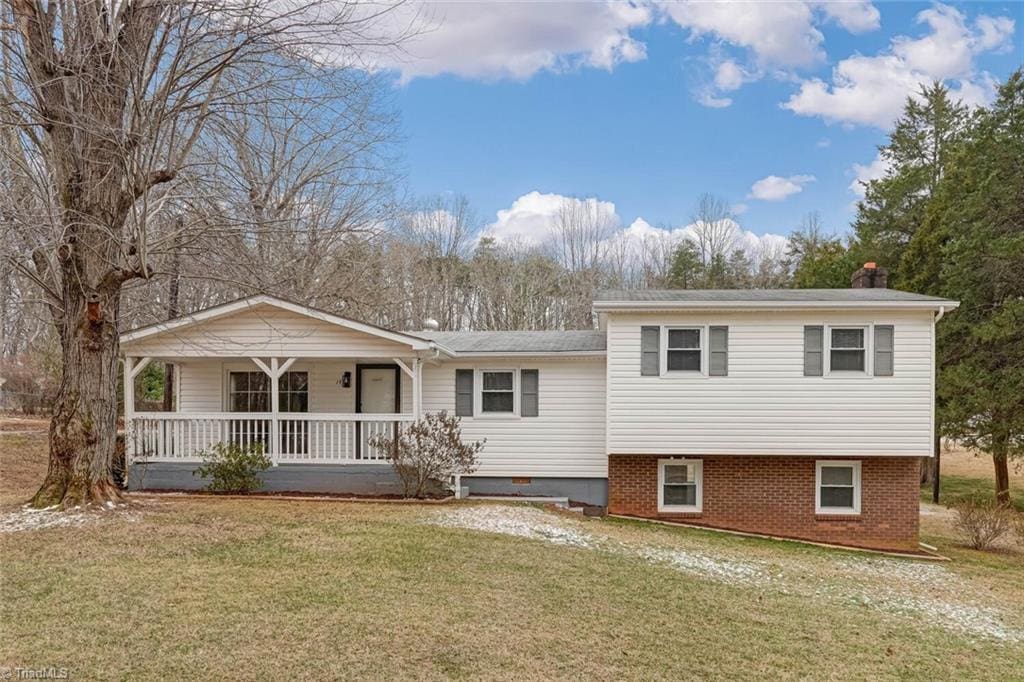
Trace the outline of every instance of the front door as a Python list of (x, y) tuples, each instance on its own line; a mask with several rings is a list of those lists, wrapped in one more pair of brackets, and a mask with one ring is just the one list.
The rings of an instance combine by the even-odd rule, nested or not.
[[(393, 365), (359, 365), (357, 369), (357, 388), (356, 411), (362, 414), (393, 414), (400, 412), (400, 396), (399, 369)], [(394, 422), (369, 421), (359, 423), (359, 449), (356, 455), (361, 458), (378, 458), (379, 453), (369, 445), (369, 439), (378, 434), (394, 434)]]

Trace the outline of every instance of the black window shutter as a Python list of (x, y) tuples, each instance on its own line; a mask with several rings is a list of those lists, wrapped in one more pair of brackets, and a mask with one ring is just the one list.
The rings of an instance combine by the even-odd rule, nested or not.
[(874, 358), (873, 367), (875, 376), (893, 376), (894, 370), (894, 325), (876, 325), (874, 328)]
[(473, 416), (474, 396), (474, 370), (470, 369), (456, 369), (455, 374), (455, 412), (456, 416)]
[(823, 326), (804, 326), (804, 376), (823, 376), (823, 353), (824, 331)]
[(660, 373), (660, 327), (656, 326), (641, 326), (641, 376), (658, 376)]
[(728, 376), (728, 338), (729, 328), (726, 326), (712, 326), (709, 328), (710, 344), (709, 371), (709, 376)]
[(520, 373), (521, 407), (520, 412), (522, 417), (537, 417), (539, 414), (539, 370), (533, 369), (523, 369)]

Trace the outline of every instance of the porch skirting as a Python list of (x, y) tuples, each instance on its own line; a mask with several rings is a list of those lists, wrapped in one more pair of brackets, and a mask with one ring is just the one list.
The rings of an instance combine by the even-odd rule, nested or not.
[[(359, 495), (384, 495), (401, 494), (402, 487), (392, 467), (384, 463), (355, 463), (346, 465), (284, 464), (270, 468), (261, 474), (263, 491), (272, 492), (344, 493)], [(138, 462), (129, 467), (128, 490), (202, 490), (210, 480), (192, 474), (199, 463), (163, 462)]]

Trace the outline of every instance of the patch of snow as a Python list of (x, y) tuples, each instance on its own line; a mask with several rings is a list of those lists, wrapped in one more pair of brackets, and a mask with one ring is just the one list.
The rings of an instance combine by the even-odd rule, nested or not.
[(593, 547), (595, 539), (587, 533), (564, 525), (557, 516), (532, 507), (487, 505), (461, 508), (438, 515), (433, 521), (436, 525), (495, 533), (540, 540), (554, 544), (581, 547)]
[(761, 566), (755, 563), (716, 557), (690, 550), (672, 550), (645, 546), (637, 549), (637, 555), (653, 563), (664, 563), (680, 570), (720, 582), (731, 584), (742, 584), (761, 587), (770, 583), (773, 577)]
[(577, 519), (528, 506), (495, 504), (439, 510), (429, 516), (426, 522), (441, 526), (502, 534), (636, 558), (655, 565), (663, 565), (707, 580), (750, 588), (771, 588), (779, 593), (796, 595), (820, 601), (858, 604), (895, 616), (912, 619), (918, 625), (937, 626), (972, 638), (987, 638), (1009, 643), (1024, 642), (1024, 629), (1007, 624), (999, 608), (981, 605), (987, 600), (968, 581), (945, 565), (884, 557), (856, 557), (840, 555), (819, 562), (796, 556), (783, 556), (768, 562), (738, 558), (727, 553), (630, 543), (589, 529), (585, 531)]
[[(6, 533), (41, 530), (47, 528), (76, 527), (95, 522), (105, 518), (104, 514), (93, 512), (83, 511), (77, 506), (68, 511), (58, 511), (55, 506), (40, 509), (24, 506), (16, 511), (0, 513), (0, 533)], [(118, 517), (133, 522), (141, 518), (137, 513), (120, 513)], [(117, 505), (112, 502), (108, 501), (105, 510), (115, 510), (128, 505)]]

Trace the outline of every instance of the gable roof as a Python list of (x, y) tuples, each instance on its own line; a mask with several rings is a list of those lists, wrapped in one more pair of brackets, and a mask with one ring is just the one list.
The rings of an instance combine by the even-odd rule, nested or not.
[(120, 344), (127, 345), (145, 339), (262, 306), (268, 306), (388, 340), (408, 345), (415, 350), (429, 350), (440, 346), (421, 337), (388, 329), (337, 315), (268, 295), (258, 295), (231, 301), (167, 321), (146, 325), (120, 334)]
[(748, 308), (771, 309), (806, 308), (883, 308), (952, 309), (960, 304), (956, 301), (885, 288), (850, 289), (791, 289), (713, 290), (708, 289), (680, 290), (608, 290), (596, 292), (594, 310), (618, 310), (663, 308), (676, 309), (699, 308)]
[(419, 336), (439, 343), (459, 356), (482, 354), (604, 354), (606, 347), (606, 335), (604, 331), (592, 330), (571, 330), (565, 331), (431, 331), (414, 332)]

